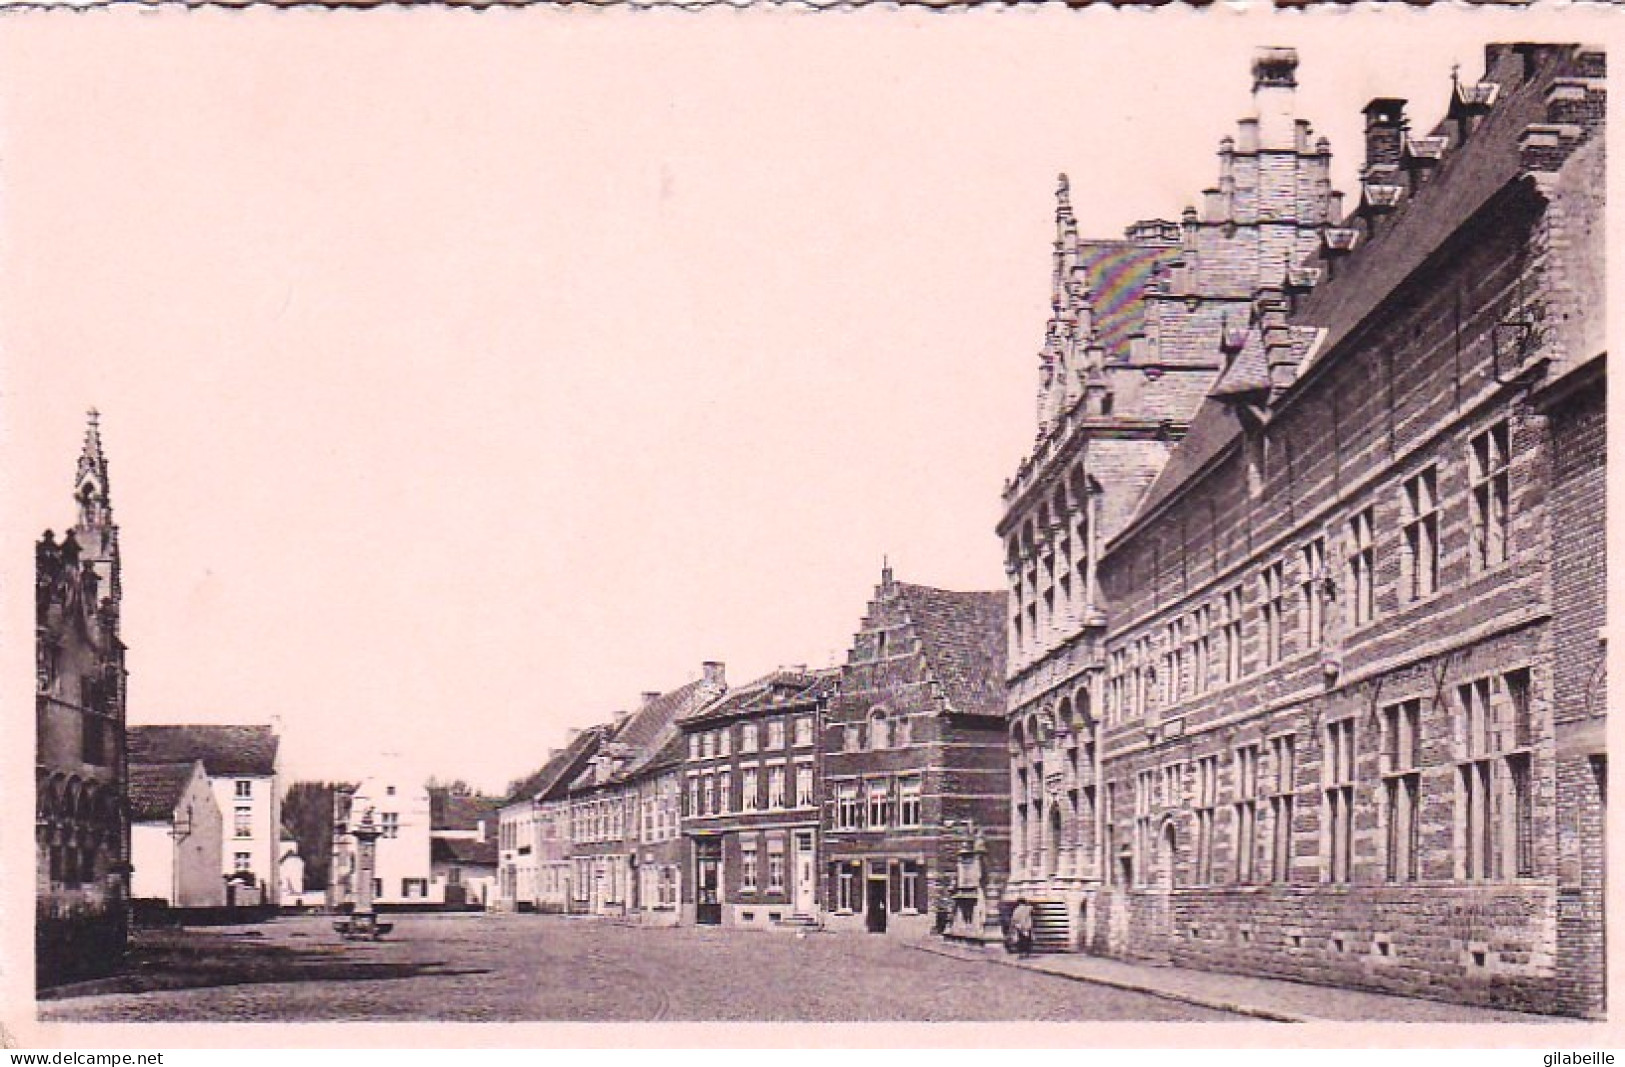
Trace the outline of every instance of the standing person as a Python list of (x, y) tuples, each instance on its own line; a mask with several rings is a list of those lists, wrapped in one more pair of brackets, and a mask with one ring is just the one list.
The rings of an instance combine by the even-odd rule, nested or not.
[(1015, 944), (1015, 950), (1020, 957), (1025, 958), (1031, 954), (1033, 938), (1033, 909), (1024, 897), (1018, 900), (1011, 914), (1010, 925)]

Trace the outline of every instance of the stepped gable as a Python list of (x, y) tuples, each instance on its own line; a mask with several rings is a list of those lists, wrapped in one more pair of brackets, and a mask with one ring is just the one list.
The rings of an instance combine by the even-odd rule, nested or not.
[(131, 819), (135, 821), (168, 821), (192, 777), (196, 766), (194, 762), (140, 763), (132, 762), (129, 766), (128, 793)]
[(941, 687), (950, 711), (960, 714), (1003, 718), (1005, 714), (1004, 678), (1006, 655), (1008, 593), (1002, 592), (955, 592), (906, 583), (895, 583), (931, 674)]
[[(1057, 188), (1050, 316), (1039, 356), (1038, 439), (1062, 444), (1079, 423), (1112, 420), (1119, 430), (1178, 438), (1223, 369), (1216, 347), (1237, 316), (1245, 320), (1250, 303), (1262, 286), (1279, 286), (1292, 268), (1321, 245), (1323, 231), (1338, 224), (1342, 206), (1330, 185), (1330, 147), (1297, 112), (1297, 53), (1291, 48), (1263, 48), (1253, 59), (1253, 113), (1219, 142), (1217, 183), (1202, 191), (1202, 208), (1186, 207), (1177, 221), (1145, 220), (1126, 228), (1124, 240), (1081, 240), (1065, 174)], [(1018, 470), (1017, 488), (1045, 455), (1042, 445)], [(1434, 151), (1427, 142), (1417, 152)]]
[(201, 760), (209, 777), (270, 776), (276, 773), (276, 761), (279, 739), (270, 726), (256, 725), (158, 725), (131, 727), (128, 731), (128, 750), (130, 763), (169, 763)]
[(1511, 184), (1526, 179), (1545, 163), (1527, 145), (1548, 131), (1568, 149), (1590, 135), (1587, 126), (1550, 122), (1565, 103), (1560, 88), (1581, 82), (1591, 54), (1577, 45), (1490, 45), (1486, 47), (1485, 79), (1468, 88), (1453, 80), (1448, 113), (1425, 139), (1404, 133), (1403, 101), (1382, 98), (1367, 105), (1368, 135), (1363, 201), (1350, 220), (1324, 231), (1321, 247), (1283, 280), (1283, 289), (1300, 288), (1296, 307), (1279, 321), (1274, 352), (1269, 351), (1269, 313), (1256, 310), (1240, 348), (1228, 337), (1226, 343), (1237, 350), (1127, 526), (1113, 538), (1113, 546), (1143, 522), (1186, 481), (1242, 437), (1237, 400), (1279, 400), (1310, 367), (1358, 330), (1378, 303), (1424, 265), (1450, 237)]

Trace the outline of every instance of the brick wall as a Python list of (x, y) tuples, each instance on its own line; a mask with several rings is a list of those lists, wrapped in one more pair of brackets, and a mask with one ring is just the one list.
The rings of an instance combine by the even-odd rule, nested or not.
[(1554, 711), (1560, 736), (1556, 783), (1560, 799), (1558, 893), (1559, 950), (1556, 981), (1565, 1006), (1574, 1013), (1600, 1016), (1604, 1010), (1606, 969), (1604, 895), (1606, 869), (1604, 804), (1606, 707), (1605, 647), (1601, 637), (1606, 621), (1606, 392), (1604, 380), (1596, 376), (1586, 387), (1552, 407), (1551, 416), (1555, 472), (1551, 506), (1554, 673), (1557, 694)]

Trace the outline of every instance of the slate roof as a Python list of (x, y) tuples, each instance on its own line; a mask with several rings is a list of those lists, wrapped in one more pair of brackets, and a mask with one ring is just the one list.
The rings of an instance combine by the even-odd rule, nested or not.
[(953, 713), (1003, 718), (1006, 710), (1004, 680), (1006, 662), (1007, 592), (956, 592), (897, 582), (898, 593), (902, 597), (929, 666)]
[(493, 839), (481, 840), (431, 837), (431, 862), (445, 862), (496, 867), (498, 861), (497, 842)]
[(505, 802), (502, 798), (487, 797), (482, 795), (454, 794), (439, 788), (430, 791), (431, 830), (478, 830), (481, 819), (493, 827), (498, 820), (498, 812)]
[(1107, 551), (1128, 536), (1142, 517), (1175, 492), (1205, 466), (1239, 439), (1242, 432), (1234, 411), (1228, 404), (1209, 396), (1204, 400), (1193, 416), (1187, 433), (1169, 455), (1167, 462), (1147, 489), (1136, 508), (1134, 518), (1107, 544)]
[(583, 730), (536, 772), (521, 781), (510, 794), (503, 806), (534, 798), (547, 799), (572, 780), (584, 764), (597, 750), (606, 730), (604, 726), (594, 726)]
[(160, 763), (202, 761), (209, 777), (270, 776), (276, 773), (276, 762), (279, 739), (269, 725), (159, 725), (130, 727), (127, 734), (129, 762)]
[[(1309, 292), (1291, 318), (1295, 354), (1300, 358), (1299, 373), (1322, 361), (1359, 328), (1378, 306), (1464, 225), (1523, 172), (1518, 140), (1530, 124), (1546, 121), (1546, 93), (1568, 62), (1547, 62), (1536, 76), (1520, 81), (1508, 91), (1499, 86), (1478, 93), (1493, 105), (1466, 142), (1454, 142), (1449, 121), (1440, 121), (1431, 135), (1452, 142), (1432, 178), (1393, 207), (1373, 234), (1362, 230), (1357, 250), (1346, 254), (1338, 269)], [(1106, 551), (1133, 534), (1144, 518), (1242, 435), (1242, 428), (1230, 409), (1206, 399), (1192, 418), (1188, 432), (1137, 506), (1135, 515)], [(1491, 69), (1480, 86), (1494, 86), (1504, 71)], [(1257, 367), (1237, 367), (1237, 378), (1255, 376)]]
[(605, 750), (620, 753), (624, 761), (606, 780), (598, 781), (591, 766), (584, 767), (569, 785), (570, 790), (587, 789), (616, 782), (624, 782), (640, 775), (655, 765), (667, 747), (679, 733), (678, 722), (693, 712), (713, 692), (710, 684), (703, 677), (650, 699), (617, 724), (608, 727), (612, 732), (604, 743)]
[(678, 730), (674, 730), (664, 746), (640, 767), (640, 772), (646, 774), (656, 773), (679, 765), (684, 762), (686, 755), (686, 745), (684, 735)]
[(138, 822), (171, 821), (175, 809), (193, 775), (196, 764), (192, 762), (142, 763), (130, 762), (128, 770), (128, 793), (131, 819)]

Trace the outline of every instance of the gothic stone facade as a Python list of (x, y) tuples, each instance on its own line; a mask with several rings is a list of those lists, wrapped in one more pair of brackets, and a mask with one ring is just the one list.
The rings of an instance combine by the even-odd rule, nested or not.
[[(1408, 133), (1401, 100), (1370, 103), (1361, 206), (1322, 232), (1319, 250), (1255, 294), (1247, 321), (1220, 338), (1221, 372), (1183, 439), (1100, 560), (1100, 598), (1109, 621), (1096, 659), (1098, 833), (1069, 936), (1086, 950), (1515, 1008), (1583, 1014), (1601, 1013), (1602, 618), (1602, 353), (1600, 320), (1603, 58), (1595, 49), (1492, 45), (1482, 82), (1453, 85), (1447, 117), (1425, 138)], [(1045, 741), (1056, 726), (1017, 720)]]
[[(962, 893), (978, 927), (997, 924), (999, 895), (1008, 869), (1007, 800), (1009, 785), (1003, 718), (1006, 596), (1002, 593), (946, 591), (894, 581), (887, 567), (866, 612), (827, 715), (821, 738), (825, 793), (823, 895), (829, 928), (917, 934), (948, 924)], [(979, 835), (984, 845), (982, 885), (959, 886), (961, 852)]]
[(1123, 242), (1080, 239), (1064, 175), (1058, 195), (1051, 314), (1041, 358), (1036, 447), (1006, 486), (1001, 524), (1009, 585), (1012, 896), (1025, 895), (1037, 903), (1040, 947), (1074, 945), (1085, 920), (1085, 893), (1102, 879), (1102, 804), (1098, 714), (1106, 619), (1098, 569), (1104, 547), (1124, 528), (1223, 369), (1222, 343), (1249, 321), (1254, 297), (1265, 285), (1280, 285), (1294, 263), (1312, 253), (1342, 208), (1329, 183), (1330, 148), (1295, 112), (1296, 56), (1291, 50), (1267, 49), (1253, 64), (1255, 113), (1220, 143), (1218, 184), (1205, 192), (1203, 213), (1187, 208), (1179, 223), (1143, 222), (1130, 228)]
[(49, 530), (36, 545), (36, 981), (50, 985), (115, 968), (123, 956), (128, 922), (130, 835), (127, 795), (125, 650), (119, 635), (121, 594), (118, 531), (112, 519), (107, 472), (96, 416), (92, 413), (74, 484), (79, 519), (59, 543)]

